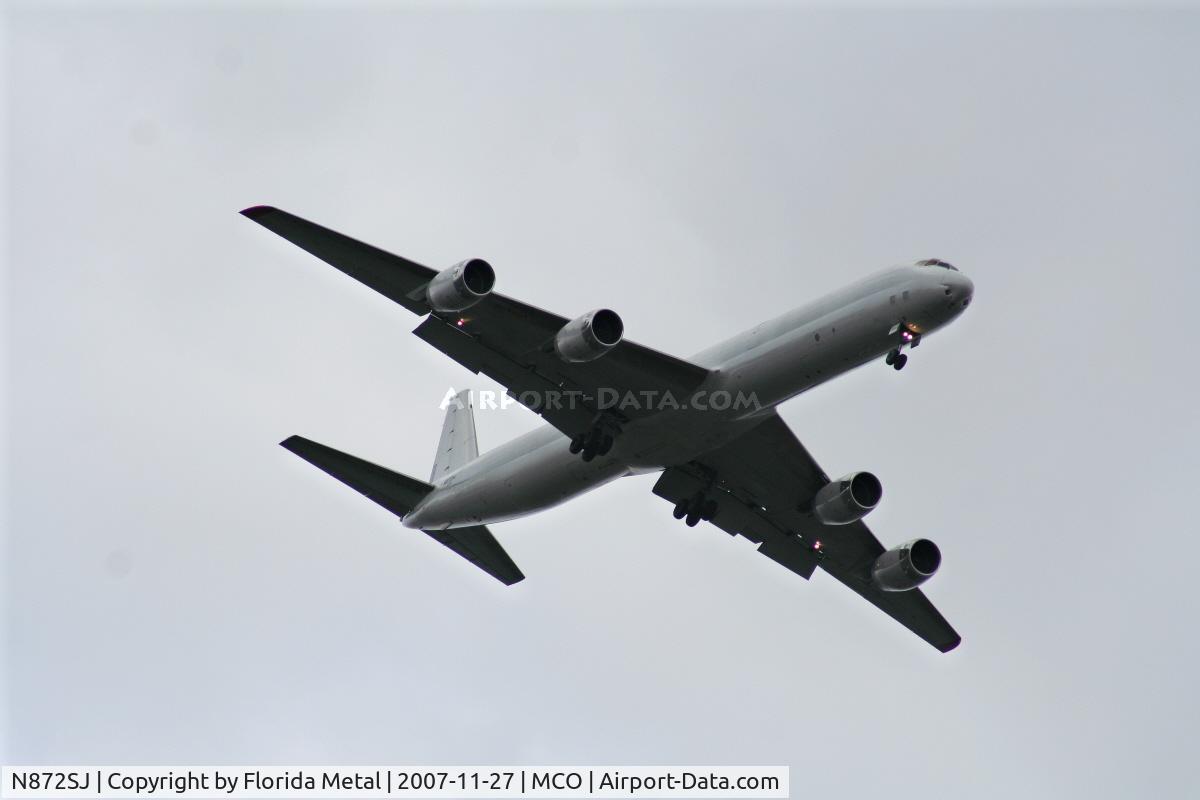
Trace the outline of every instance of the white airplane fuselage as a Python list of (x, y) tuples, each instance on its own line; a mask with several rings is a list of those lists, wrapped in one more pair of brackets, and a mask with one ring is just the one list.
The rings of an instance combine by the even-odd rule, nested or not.
[[(588, 462), (569, 451), (569, 439), (549, 423), (484, 454), (441, 479), (403, 521), (404, 526), (428, 530), (480, 525), (513, 519), (546, 509), (621, 476), (651, 472), (691, 460), (727, 442), (754, 425), (778, 404), (903, 345), (903, 332), (924, 337), (955, 319), (972, 300), (973, 284), (959, 271), (939, 265), (908, 265), (886, 269), (691, 356), (690, 361), (711, 371), (708, 379), (688, 398), (673, 398), (681, 408), (670, 407), (624, 426), (611, 451)], [(753, 398), (753, 403), (734, 402), (721, 409), (729, 398)]]

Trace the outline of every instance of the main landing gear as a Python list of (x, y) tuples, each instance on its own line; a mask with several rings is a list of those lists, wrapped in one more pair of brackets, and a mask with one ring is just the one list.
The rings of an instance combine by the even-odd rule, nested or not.
[(921, 334), (912, 332), (907, 329), (902, 329), (901, 334), (902, 342), (895, 348), (888, 352), (885, 358), (885, 363), (892, 366), (897, 371), (903, 369), (908, 360), (908, 356), (901, 352), (901, 348), (907, 345), (911, 348), (915, 348), (920, 344), (921, 338)]
[(617, 437), (621, 432), (621, 421), (606, 413), (600, 413), (593, 419), (590, 429), (571, 438), (569, 449), (570, 454), (582, 453), (582, 457), (585, 462), (590, 462), (596, 457), (608, 454), (611, 450)]
[(569, 448), (569, 453), (576, 454), (582, 452), (582, 459), (586, 462), (590, 462), (597, 456), (606, 455), (611, 449), (615, 440), (614, 435), (597, 426), (586, 433), (579, 434), (572, 438)]
[(718, 504), (716, 500), (707, 497), (702, 491), (691, 498), (680, 501), (675, 508), (673, 514), (676, 519), (684, 519), (686, 525), (693, 527), (701, 520), (710, 521), (714, 518), (718, 510)]

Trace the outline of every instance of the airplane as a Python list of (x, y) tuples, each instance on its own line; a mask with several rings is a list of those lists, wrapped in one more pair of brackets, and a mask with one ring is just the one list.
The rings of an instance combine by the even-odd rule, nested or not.
[(473, 257), (438, 272), (273, 207), (253, 206), (240, 213), (425, 319), (412, 332), (469, 370), (496, 380), (512, 398), (541, 416), (547, 424), (480, 455), (469, 398), (464, 392), (449, 402), (429, 481), (414, 479), (297, 435), (280, 445), (398, 516), (404, 526), (423, 532), (508, 586), (525, 577), (486, 526), (547, 509), (623, 476), (660, 473), (652, 492), (672, 503), (674, 516), (692, 527), (703, 521), (758, 544), (758, 552), (808, 580), (818, 566), (941, 652), (953, 650), (962, 639), (918, 587), (938, 571), (942, 553), (932, 541), (921, 537), (886, 549), (861, 520), (881, 502), (882, 483), (869, 472), (857, 470), (832, 481), (779, 416), (776, 406), (849, 370), (878, 359), (899, 372), (925, 337), (956, 319), (973, 300), (973, 282), (945, 260), (928, 259), (883, 270), (682, 360), (625, 339), (622, 319), (611, 309), (596, 309), (570, 320), (494, 292), (495, 271), (487, 261)]

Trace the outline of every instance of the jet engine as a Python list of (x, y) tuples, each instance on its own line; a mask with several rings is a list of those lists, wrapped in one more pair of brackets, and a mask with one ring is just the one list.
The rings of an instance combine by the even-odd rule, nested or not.
[(598, 309), (590, 312), (566, 324), (556, 335), (554, 342), (555, 351), (564, 361), (576, 363), (592, 361), (602, 356), (621, 342), (623, 334), (623, 323), (619, 315), (609, 309)]
[(839, 479), (828, 484), (819, 490), (813, 500), (813, 513), (822, 523), (830, 525), (840, 525), (852, 523), (862, 518), (877, 506), (882, 494), (881, 482), (871, 473), (863, 471), (848, 474)]
[(940, 564), (941, 556), (939, 548), (929, 539), (915, 539), (887, 551), (877, 558), (872, 569), (872, 579), (875, 586), (884, 591), (908, 591), (922, 584), (936, 572)]
[(481, 259), (468, 259), (440, 272), (431, 280), (426, 289), (426, 301), (430, 307), (439, 312), (455, 312), (465, 310), (480, 301), (490, 293), (494, 285), (495, 274), (489, 263)]

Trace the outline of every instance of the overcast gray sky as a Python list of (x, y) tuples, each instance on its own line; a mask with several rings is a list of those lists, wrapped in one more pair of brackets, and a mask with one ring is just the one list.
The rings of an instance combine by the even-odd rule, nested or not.
[[(836, 11), (794, 8), (293, 7), (276, 4), (160, 8), (10, 4), (5, 7), (8, 132), (6, 653), (7, 763), (790, 763), (794, 797), (1195, 797), (1195, 722), (1200, 712), (1195, 586), (1200, 543), (1191, 507), (1200, 473), (1195, 334), (1200, 242), (1200, 15), (1196, 11), (940, 10)], [(786, 404), (781, 413), (831, 474), (871, 468), (886, 488), (871, 525), (885, 543), (928, 535), (943, 547), (944, 567), (927, 591), (965, 638), (959, 650), (942, 656), (822, 573), (808, 583), (708, 525), (688, 530), (651, 491), (653, 476), (626, 479), (547, 513), (493, 528), (529, 579), (510, 590), (275, 445), (296, 432), (423, 478), (432, 460), (446, 387), (492, 388), (411, 335), (412, 315), (235, 213), (257, 202), (276, 205), (434, 267), (486, 256), (504, 292), (569, 316), (602, 305), (620, 310), (631, 339), (684, 356), (882, 266), (926, 256), (952, 260), (976, 281), (976, 302), (959, 321), (921, 346), (902, 373), (873, 364)], [(538, 423), (527, 410), (477, 415), (484, 450)]]

